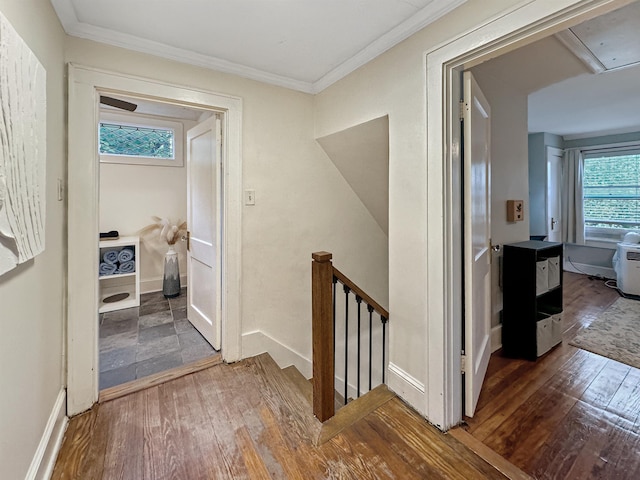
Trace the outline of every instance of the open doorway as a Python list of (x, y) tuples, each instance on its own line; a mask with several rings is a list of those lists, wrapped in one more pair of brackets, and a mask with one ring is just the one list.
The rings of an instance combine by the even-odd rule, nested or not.
[[(427, 138), (444, 140), (427, 142), (427, 220), (430, 229), (427, 244), (429, 271), (427, 281), (433, 288), (429, 311), (444, 319), (441, 325), (437, 319), (430, 327), (428, 339), (430, 372), (425, 390), (427, 394), (426, 415), (437, 425), (445, 429), (457, 424), (462, 420), (462, 397), (461, 376), (463, 359), (461, 355), (462, 301), (462, 252), (461, 161), (459, 113), (460, 109), (461, 72), (588, 19), (629, 3), (615, 0), (553, 3), (532, 2), (518, 7), (472, 32), (435, 49), (426, 55), (427, 117)], [(434, 368), (436, 358), (446, 358), (442, 368)]]
[[(99, 193), (100, 261), (98, 282), (99, 298), (99, 387), (101, 391), (208, 358), (219, 352), (220, 302), (218, 297), (222, 276), (221, 267), (215, 269), (220, 279), (203, 282), (200, 266), (195, 270), (200, 284), (207, 286), (194, 296), (189, 287), (190, 270), (203, 261), (192, 262), (190, 235), (195, 222), (197, 235), (202, 236), (203, 218), (207, 218), (205, 236), (211, 239), (208, 246), (218, 245), (221, 234), (220, 215), (214, 214), (223, 207), (218, 186), (221, 145), (219, 134), (209, 141), (212, 145), (209, 149), (194, 151), (189, 140), (194, 130), (221, 121), (216, 112), (121, 95), (100, 95), (98, 131), (99, 159)], [(189, 181), (194, 162), (197, 166), (197, 182)], [(196, 238), (197, 251), (201, 250), (203, 242)], [(219, 258), (214, 250), (209, 257)], [(202, 184), (206, 191), (198, 191)]]
[[(499, 148), (495, 157), (492, 191), (493, 202), (492, 231), (495, 244), (518, 243), (535, 236), (551, 240), (557, 217), (548, 206), (553, 165), (558, 157), (558, 149), (600, 144), (607, 141), (624, 142), (638, 139), (638, 124), (633, 115), (630, 124), (619, 125), (625, 114), (625, 107), (633, 101), (625, 90), (625, 78), (639, 78), (632, 66), (599, 75), (587, 72), (581, 59), (574, 57), (553, 35), (471, 68), (491, 101), (493, 118), (498, 120), (492, 140)], [(616, 294), (595, 279), (604, 270), (597, 270), (586, 275), (566, 274), (564, 280), (564, 310), (561, 317), (563, 341), (550, 350), (533, 355), (534, 359), (507, 358), (497, 354), (491, 359), (486, 387), (481, 396), (480, 407), (473, 418), (467, 418), (466, 431), (534, 477), (573, 478), (597, 463), (600, 475), (625, 478), (628, 469), (604, 448), (595, 450), (592, 445), (604, 445), (619, 434), (618, 428), (626, 414), (612, 408), (605, 426), (582, 437), (577, 433), (582, 425), (594, 425), (603, 411), (609, 411), (608, 405), (629, 403), (628, 385), (635, 385), (638, 372), (634, 367), (610, 360), (569, 344), (576, 332), (589, 324), (616, 299)], [(564, 118), (568, 110), (563, 103), (570, 98), (582, 103), (582, 110), (571, 109), (576, 119), (566, 120), (562, 130), (531, 123), (531, 110), (564, 108), (563, 115), (550, 113), (549, 120)], [(570, 82), (572, 70), (579, 81), (554, 100), (542, 100), (538, 93), (557, 82)], [(525, 217), (522, 222), (509, 222), (505, 207), (508, 199), (522, 199), (525, 203)], [(600, 99), (606, 99), (608, 112), (616, 117), (616, 123), (607, 123), (604, 115), (598, 115), (596, 106)], [(620, 450), (637, 448), (635, 438), (623, 436), (624, 440), (616, 448)], [(499, 328), (502, 299), (494, 297), (495, 327)], [(581, 97), (589, 77), (597, 78), (595, 89)], [(606, 381), (610, 391), (595, 399), (594, 391)], [(581, 374), (585, 384), (574, 390), (568, 385)], [(578, 248), (564, 244), (564, 254), (572, 257)], [(495, 292), (500, 293), (498, 261), (496, 265)], [(525, 289), (528, 281), (523, 274), (517, 288)], [(600, 218), (603, 229), (613, 222), (611, 218)], [(626, 98), (620, 104), (614, 100), (614, 92)], [(621, 13), (626, 17), (638, 20), (638, 13)], [(535, 145), (535, 160), (531, 163), (532, 139)], [(604, 80), (615, 80), (608, 89), (602, 85)], [(525, 262), (521, 261), (516, 268), (525, 271)], [(587, 245), (592, 260), (594, 247)], [(571, 459), (565, 455), (569, 448), (573, 452)], [(617, 369), (622, 373), (616, 377), (612, 372)], [(638, 413), (636, 408), (630, 415), (636, 418)], [(625, 8), (638, 8), (637, 2)], [(557, 49), (565, 50), (560, 58)], [(560, 406), (561, 399), (570, 399)]]
[[(613, 278), (611, 259), (615, 250), (615, 242), (582, 242), (563, 240), (561, 233), (563, 225), (562, 211), (559, 207), (561, 192), (572, 187), (561, 184), (564, 149), (591, 147), (600, 143), (640, 140), (640, 128), (635, 113), (640, 103), (640, 99), (634, 92), (640, 73), (637, 57), (633, 57), (634, 45), (628, 45), (625, 40), (636, 35), (639, 4), (633, 3), (582, 22), (475, 66), (471, 70), (489, 98), (494, 114), (492, 126), (492, 211), (491, 236), (494, 244), (501, 245), (533, 240), (565, 242), (564, 250), (565, 270), (592, 275), (599, 278)], [(601, 54), (604, 63), (619, 59), (610, 70), (597, 71), (575, 50), (567, 46), (565, 38), (575, 32), (588, 32), (585, 44), (597, 36), (599, 48), (607, 48)], [(501, 273), (500, 269), (502, 252), (497, 251), (493, 263), (492, 302), (493, 351), (500, 349), (502, 298)], [(509, 221), (506, 209), (507, 202), (514, 199), (524, 200), (524, 215), (521, 221)], [(578, 231), (586, 228), (574, 222), (568, 230)]]
[(68, 296), (67, 409), (68, 415), (74, 415), (91, 407), (98, 399), (99, 344), (98, 313), (99, 294), (97, 284), (99, 269), (99, 250), (96, 245), (99, 234), (99, 164), (96, 158), (98, 147), (96, 128), (99, 121), (99, 100), (101, 95), (116, 96), (121, 95), (205, 111), (213, 111), (220, 115), (220, 128), (225, 139), (220, 156), (221, 168), (225, 172), (222, 189), (224, 226), (219, 248), (225, 252), (222, 269), (221, 310), (220, 344), (223, 360), (231, 362), (240, 359), (241, 239), (241, 190), (242, 182), (241, 141), (242, 103), (239, 98), (159, 82), (143, 78), (112, 73), (76, 65), (69, 65), (69, 205), (73, 205), (68, 214), (68, 249), (73, 253), (68, 260)]

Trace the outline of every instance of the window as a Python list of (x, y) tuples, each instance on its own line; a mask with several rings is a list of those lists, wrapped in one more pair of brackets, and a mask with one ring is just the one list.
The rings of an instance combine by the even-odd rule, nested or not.
[(158, 119), (131, 114), (101, 113), (98, 131), (100, 161), (104, 163), (115, 163), (180, 167), (184, 165), (182, 152), (183, 136), (183, 125), (179, 122)]
[(100, 154), (115, 155), (137, 156), (170, 159), (174, 159), (174, 130), (135, 126), (101, 122), (99, 135), (100, 141)]
[(617, 149), (586, 151), (584, 159), (583, 188), (585, 236), (586, 240), (605, 241), (620, 241), (624, 233), (631, 230), (640, 231), (640, 147), (634, 149), (627, 147), (623, 149)]

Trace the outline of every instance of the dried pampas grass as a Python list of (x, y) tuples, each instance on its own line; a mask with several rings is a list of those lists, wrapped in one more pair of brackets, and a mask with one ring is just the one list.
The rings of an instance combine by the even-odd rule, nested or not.
[(161, 218), (153, 215), (152, 219), (155, 222), (141, 229), (139, 233), (143, 236), (149, 235), (157, 231), (161, 239), (169, 245), (173, 245), (187, 233), (187, 225), (186, 221), (180, 223), (180, 220), (174, 224), (167, 218)]

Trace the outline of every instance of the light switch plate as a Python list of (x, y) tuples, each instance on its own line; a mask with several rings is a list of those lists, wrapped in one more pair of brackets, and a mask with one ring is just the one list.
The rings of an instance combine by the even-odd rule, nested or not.
[(256, 205), (255, 204), (255, 190), (251, 189), (247, 189), (244, 191), (245, 201), (245, 205), (250, 206)]

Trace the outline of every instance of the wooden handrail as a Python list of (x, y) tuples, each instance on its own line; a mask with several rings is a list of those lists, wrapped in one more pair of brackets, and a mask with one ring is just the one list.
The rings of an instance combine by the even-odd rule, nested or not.
[[(313, 413), (322, 423), (335, 415), (335, 385), (334, 328), (333, 294), (334, 278), (344, 284), (353, 293), (360, 298), (382, 317), (383, 325), (389, 318), (389, 313), (346, 276), (332, 265), (332, 254), (324, 251), (312, 253), (312, 311), (313, 383)], [(384, 325), (383, 327), (383, 345), (384, 343)], [(383, 351), (383, 365), (384, 363), (384, 349)]]
[(375, 311), (388, 320), (389, 319), (389, 315), (388, 311), (381, 306), (352, 281), (345, 275), (337, 269), (338, 268), (333, 267), (333, 275), (338, 278), (339, 281), (350, 288), (353, 293), (361, 298), (375, 310)]
[(313, 388), (313, 413), (322, 423), (333, 416), (335, 412), (334, 395), (334, 384), (335, 370), (334, 347), (333, 312), (332, 304), (333, 270), (331, 259), (333, 254), (326, 252), (312, 253), (312, 306)]

